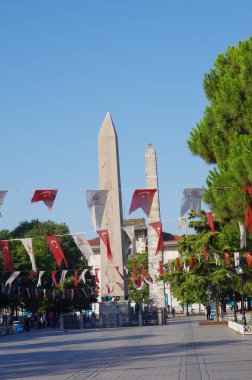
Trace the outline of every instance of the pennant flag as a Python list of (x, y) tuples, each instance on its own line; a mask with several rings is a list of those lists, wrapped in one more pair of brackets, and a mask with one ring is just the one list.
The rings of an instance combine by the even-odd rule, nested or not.
[(39, 277), (38, 282), (36, 287), (41, 286), (41, 279), (43, 275), (45, 272), (46, 271), (39, 271)]
[(186, 214), (188, 210), (192, 209), (198, 214), (200, 213), (201, 207), (201, 203), (204, 193), (205, 190), (200, 188), (191, 188), (189, 189), (185, 189), (183, 190), (183, 194), (180, 217), (181, 216), (182, 217)]
[(113, 258), (110, 246), (109, 237), (109, 235), (108, 230), (100, 230), (98, 231), (97, 232), (97, 233), (100, 237), (105, 245), (107, 250), (107, 257), (109, 261), (110, 259), (110, 262)]
[(117, 272), (123, 281), (127, 280), (126, 279), (123, 274), (119, 271), (119, 266), (115, 266), (115, 268)]
[(85, 275), (88, 270), (89, 269), (84, 269), (81, 274), (79, 278), (79, 282), (82, 280), (85, 285), (86, 280), (85, 279)]
[(146, 276), (146, 263), (142, 263), (142, 278), (143, 280)]
[(204, 248), (203, 246), (203, 253), (205, 261), (206, 263), (208, 261), (209, 257), (208, 253), (205, 246)]
[(124, 230), (128, 236), (131, 242), (131, 257), (135, 257), (137, 256), (136, 247), (135, 231), (135, 227), (133, 226), (126, 226), (128, 227), (124, 227)]
[(60, 283), (60, 285), (63, 285), (65, 280), (66, 275), (68, 271), (69, 270), (63, 270), (61, 274)]
[(159, 270), (158, 268), (159, 275), (164, 275), (163, 262), (163, 260), (160, 260), (159, 263)]
[(245, 247), (246, 247), (246, 230), (245, 226), (243, 222), (239, 222), (240, 236), (240, 247), (241, 249)]
[(156, 250), (156, 254), (163, 251), (163, 244), (162, 227), (162, 223), (160, 222), (153, 222), (155, 223), (150, 223), (150, 225), (156, 232), (158, 236), (158, 241)]
[(86, 192), (87, 204), (89, 211), (92, 223), (95, 230), (99, 230), (101, 226), (105, 207), (108, 194), (108, 190), (87, 190)]
[(193, 253), (190, 257), (190, 265), (189, 263), (190, 268), (195, 268), (194, 254)]
[(242, 187), (245, 194), (249, 196), (250, 197), (252, 197), (252, 186), (245, 186), (243, 187)]
[(59, 268), (60, 268), (62, 261), (64, 260), (66, 267), (68, 267), (64, 254), (60, 245), (59, 241), (56, 236), (49, 236), (45, 237), (48, 243), (52, 253)]
[(179, 271), (181, 269), (180, 262), (179, 258), (176, 258), (177, 268)]
[(252, 209), (251, 204), (248, 204), (247, 207), (247, 211), (245, 215), (245, 223), (249, 232), (252, 234)]
[(179, 228), (183, 230), (185, 235), (187, 236), (187, 231), (188, 233), (187, 226), (187, 218), (183, 217), (180, 217), (179, 219), (178, 217), (179, 223), (178, 229)]
[(135, 262), (132, 266), (133, 272), (133, 280), (137, 280), (138, 277), (136, 273), (137, 265)]
[(37, 271), (36, 266), (35, 259), (33, 251), (32, 240), (31, 238), (23, 238), (25, 239), (20, 239), (30, 258), (32, 265), (32, 269), (35, 273)]
[(78, 269), (74, 270), (74, 286), (77, 287), (78, 287), (79, 282), (78, 277)]
[(224, 256), (227, 266), (231, 265), (230, 264), (230, 260), (229, 253), (228, 252), (224, 252)]
[(235, 267), (239, 267), (240, 263), (240, 253), (238, 252), (234, 252), (234, 257)]
[(1, 240), (0, 243), (0, 250), (2, 253), (3, 260), (4, 266), (4, 272), (9, 271), (13, 271), (12, 261), (12, 257), (10, 249), (9, 242), (8, 240)]
[(74, 289), (71, 289), (71, 302), (73, 300), (74, 294)]
[(99, 268), (95, 268), (95, 282), (98, 283), (99, 283), (99, 277), (98, 276)]
[(11, 286), (12, 282), (16, 279), (21, 272), (20, 271), (16, 271), (14, 272), (13, 272), (6, 282), (5, 285), (6, 287), (7, 285)]
[(148, 217), (152, 204), (153, 198), (157, 190), (158, 189), (137, 189), (139, 190), (135, 190), (135, 191), (132, 198), (131, 205), (129, 210), (129, 214), (130, 214), (136, 210), (136, 209), (141, 208)]
[(106, 284), (106, 287), (109, 295), (111, 292), (111, 290), (108, 284)]
[(31, 200), (31, 203), (40, 202), (38, 201), (43, 201), (47, 207), (49, 211), (51, 210), (55, 199), (57, 194), (58, 189), (54, 189), (52, 190), (36, 190)]
[(219, 257), (215, 252), (214, 255), (216, 266), (220, 266), (220, 258)]
[(187, 268), (186, 261), (187, 260), (186, 256), (183, 256), (183, 271), (185, 272)]
[(77, 246), (83, 255), (88, 261), (89, 263), (90, 257), (93, 253), (93, 252), (88, 242), (82, 235), (83, 234), (72, 234), (72, 236)]
[(201, 261), (201, 253), (197, 253), (197, 257), (200, 264)]
[(214, 234), (215, 234), (215, 229), (214, 225), (213, 216), (212, 212), (206, 212), (205, 215), (207, 219), (211, 229)]
[(52, 279), (55, 286), (57, 287), (58, 285), (57, 281), (55, 275), (56, 277), (57, 271), (58, 270), (53, 270), (51, 271), (52, 277)]
[(245, 255), (248, 266), (250, 268), (252, 264), (252, 259), (251, 252), (246, 252)]
[[(0, 190), (0, 209), (1, 207), (2, 206), (6, 195), (8, 191), (9, 190)], [(2, 216), (2, 214), (0, 213), (1, 218)]]

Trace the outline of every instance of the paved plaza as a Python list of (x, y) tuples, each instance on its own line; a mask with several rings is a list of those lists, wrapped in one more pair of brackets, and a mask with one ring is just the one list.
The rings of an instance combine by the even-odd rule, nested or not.
[(238, 379), (252, 379), (252, 336), (242, 336), (232, 331), (225, 325), (201, 327), (197, 324), (200, 320), (198, 317), (178, 318), (169, 321), (168, 325), (109, 329), (98, 329), (63, 332), (59, 330), (47, 329), (19, 335), (0, 337), (0, 379), (55, 379), (59, 380), (104, 379), (167, 379), (172, 380), (225, 379), (229, 380)]

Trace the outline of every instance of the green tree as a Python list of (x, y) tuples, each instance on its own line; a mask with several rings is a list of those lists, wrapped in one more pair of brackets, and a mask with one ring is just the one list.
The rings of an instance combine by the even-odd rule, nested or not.
[(148, 270), (148, 254), (146, 253), (140, 253), (136, 256), (138, 257), (133, 258), (128, 261), (128, 278), (132, 280), (133, 278), (133, 265), (136, 264), (136, 273), (139, 279), (135, 282), (136, 287), (131, 283), (129, 283), (128, 288), (129, 296), (129, 300), (133, 301), (137, 303), (141, 303), (143, 302), (148, 303), (149, 301), (149, 287), (147, 283), (141, 281), (142, 273), (142, 264), (145, 264), (146, 270), (147, 272)]
[(208, 188), (205, 194), (205, 201), (209, 203), (219, 220), (229, 223), (237, 229), (239, 221), (243, 221), (247, 200), (242, 190), (242, 186), (247, 186), (252, 184), (252, 99), (252, 37), (247, 40), (239, 43), (237, 47), (232, 46), (228, 48), (224, 54), (218, 55), (213, 67), (204, 79), (204, 88), (209, 104), (205, 109), (203, 118), (192, 131), (188, 143), (189, 147), (193, 154), (198, 155), (207, 163), (215, 165), (206, 180)]

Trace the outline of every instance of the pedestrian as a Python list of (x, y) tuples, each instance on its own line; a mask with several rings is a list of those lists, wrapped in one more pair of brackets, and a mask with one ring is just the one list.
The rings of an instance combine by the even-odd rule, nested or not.
[(175, 310), (176, 309), (172, 308), (171, 313), (173, 317), (174, 319), (175, 317)]
[(46, 313), (43, 313), (42, 318), (42, 322), (43, 328), (46, 328), (47, 326), (47, 322)]
[(207, 320), (210, 320), (211, 309), (210, 305), (207, 305), (206, 308), (206, 312)]
[(30, 332), (30, 319), (27, 315), (24, 319), (24, 330), (28, 332)]

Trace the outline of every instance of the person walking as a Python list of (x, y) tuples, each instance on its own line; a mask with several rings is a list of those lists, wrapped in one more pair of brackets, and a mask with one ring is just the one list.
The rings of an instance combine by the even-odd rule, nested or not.
[(175, 310), (176, 309), (172, 308), (171, 313), (173, 317), (174, 319), (175, 317)]
[(207, 305), (206, 308), (206, 312), (207, 320), (210, 320), (211, 309), (210, 305)]

